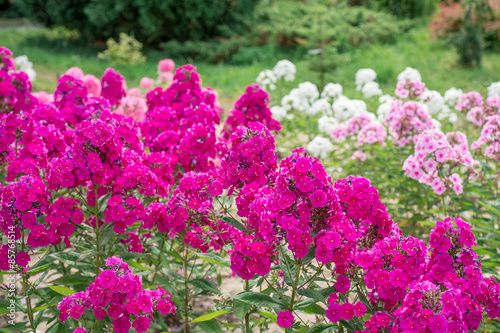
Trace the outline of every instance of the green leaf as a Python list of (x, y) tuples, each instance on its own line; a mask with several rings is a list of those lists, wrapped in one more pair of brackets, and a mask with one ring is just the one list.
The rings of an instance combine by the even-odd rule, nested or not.
[(34, 308), (32, 312), (35, 313), (39, 311), (41, 311), (49, 307), (48, 303), (47, 305), (42, 306)]
[(206, 332), (211, 333), (222, 333), (222, 329), (220, 325), (216, 319), (212, 319), (212, 320), (201, 322), (199, 322), (196, 324)]
[(259, 314), (270, 319), (271, 320), (275, 323), (277, 323), (277, 316), (274, 314), (268, 312), (262, 311), (258, 312), (257, 313)]
[(315, 257), (316, 250), (317, 246), (313, 246), (315, 247), (310, 248), (307, 255), (304, 258), (302, 262), (302, 265), (305, 265), (312, 261)]
[(280, 269), (282, 270), (284, 278), (286, 284), (292, 287), (294, 283), (296, 278), (297, 271), (297, 267), (296, 265), (292, 263), (287, 254), (283, 255), (284, 248), (283, 251), (279, 251), (279, 261)]
[(202, 315), (191, 321), (191, 323), (194, 323), (208, 321), (213, 319), (228, 312), (230, 312), (226, 310), (222, 310), (218, 311)]
[(336, 290), (334, 286), (330, 287), (319, 290), (319, 293), (324, 296), (325, 300), (326, 299), (332, 294), (336, 292)]
[(338, 328), (338, 325), (331, 323), (319, 323), (314, 325), (306, 332), (309, 333), (330, 333), (334, 332), (334, 330)]
[(153, 271), (153, 269), (146, 267), (134, 261), (129, 261), (126, 263), (133, 267), (137, 269), (151, 271)]
[(48, 286), (49, 288), (58, 293), (64, 296), (67, 296), (75, 293), (77, 292), (71, 289), (66, 287), (56, 286)]
[(202, 279), (198, 278), (199, 279), (193, 279), (187, 282), (200, 289), (210, 291), (215, 293), (220, 294), (220, 292), (214, 282), (211, 281), (206, 279)]
[(31, 276), (47, 271), (52, 267), (52, 263), (47, 264), (30, 270), (29, 273)]
[(316, 304), (312, 304), (312, 305), (300, 309), (300, 311), (309, 314), (313, 314), (325, 316), (325, 310), (320, 306)]
[(244, 292), (237, 295), (233, 296), (234, 299), (237, 299), (249, 304), (251, 304), (260, 307), (272, 307), (270, 308), (279, 307), (284, 307), (284, 304), (280, 301), (275, 299), (270, 296), (261, 293), (253, 292)]
[(76, 252), (72, 251), (70, 252), (59, 252), (50, 254), (49, 256), (54, 258), (68, 265), (75, 265), (80, 254)]
[(22, 332), (22, 331), (28, 323), (28, 321), (24, 321), (26, 322), (15, 323), (17, 324), (7, 326), (7, 328), (4, 328), (0, 329), (0, 332)]
[(233, 312), (236, 317), (243, 323), (245, 317), (247, 313), (252, 307), (253, 306), (249, 304), (241, 301), (237, 299), (233, 299)]
[(82, 285), (80, 284), (86, 285), (90, 284), (93, 280), (93, 277), (83, 276), (80, 274), (68, 274), (70, 275), (63, 276), (59, 278), (52, 281), (52, 283), (54, 283), (60, 285), (60, 284), (67, 285)]
[(85, 260), (97, 254), (97, 251), (93, 250), (85, 252), (84, 252), (80, 254), (76, 260), (76, 262), (84, 261)]
[(98, 200), (98, 205), (100, 209), (100, 212), (104, 212), (106, 209), (108, 205), (109, 200), (113, 193), (112, 192), (108, 192), (105, 196), (100, 197)]
[(191, 252), (200, 258), (210, 263), (225, 267), (230, 267), (230, 263), (228, 260), (224, 259), (217, 255), (208, 253), (203, 253)]
[(478, 201), (479, 204), (487, 208), (491, 211), (500, 216), (500, 209), (496, 207), (490, 205), (482, 201)]
[(308, 298), (305, 299), (297, 303), (294, 307), (294, 308), (299, 309), (303, 309), (308, 307), (315, 303), (319, 302), (318, 301), (314, 299)]
[(228, 216), (224, 215), (218, 215), (219, 218), (224, 222), (229, 224), (235, 228), (245, 233), (247, 232), (247, 230), (244, 225), (240, 222)]
[(348, 332), (353, 332), (357, 329), (350, 323), (351, 322), (341, 319), (339, 321), (342, 325), (343, 326), (348, 329)]
[(314, 299), (325, 304), (326, 306), (326, 301), (325, 297), (316, 290), (312, 289), (300, 289), (296, 291), (299, 295), (306, 296), (306, 297)]

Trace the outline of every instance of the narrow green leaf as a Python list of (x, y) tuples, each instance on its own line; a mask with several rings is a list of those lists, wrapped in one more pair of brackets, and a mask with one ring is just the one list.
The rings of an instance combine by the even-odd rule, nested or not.
[(282, 270), (285, 282), (288, 286), (292, 286), (295, 281), (297, 272), (297, 266), (293, 263), (289, 259), (288, 255), (283, 255), (281, 250), (280, 252), (279, 250), (279, 261), (280, 269)]
[(194, 323), (208, 321), (213, 319), (228, 312), (230, 312), (226, 310), (222, 310), (218, 311), (202, 315), (191, 321), (191, 323)]
[(324, 316), (325, 314), (325, 310), (320, 306), (316, 304), (312, 304), (312, 305), (300, 309), (300, 312), (303, 312), (309, 314), (321, 315)]
[(224, 215), (219, 215), (218, 217), (224, 222), (229, 224), (235, 228), (241, 231), (246, 233), (247, 231), (247, 230), (244, 225), (240, 222), (228, 216)]
[(47, 305), (42, 306), (34, 308), (33, 311), (33, 313), (35, 313), (39, 311), (41, 311), (49, 307), (48, 303)]
[(316, 290), (312, 289), (300, 289), (296, 291), (299, 295), (306, 296), (306, 297), (314, 299), (325, 304), (326, 304), (326, 300), (325, 297)]
[(212, 319), (212, 320), (201, 322), (199, 322), (196, 324), (206, 332), (215, 333), (222, 333), (222, 329), (219, 323), (216, 319)]
[(153, 269), (146, 267), (134, 261), (129, 261), (126, 263), (133, 267), (138, 269), (143, 270), (153, 271)]
[(253, 306), (249, 304), (244, 302), (234, 298), (233, 303), (233, 313), (243, 324), (245, 316), (252, 307)]
[(268, 312), (262, 311), (258, 312), (257, 313), (259, 314), (270, 319), (271, 320), (275, 323), (277, 323), (277, 316), (274, 314)]
[(210, 263), (225, 267), (230, 267), (230, 263), (228, 260), (224, 259), (217, 255), (209, 253), (203, 253), (191, 252), (200, 258)]
[(48, 286), (49, 288), (58, 293), (64, 296), (65, 296), (76, 293), (77, 292), (71, 289), (66, 287), (56, 286)]
[(44, 265), (30, 270), (29, 272), (31, 276), (47, 271), (52, 267), (52, 263), (51, 263)]
[(234, 299), (237, 299), (249, 304), (255, 305), (261, 307), (272, 307), (270, 308), (278, 307), (282, 307), (285, 305), (280, 301), (275, 299), (270, 296), (261, 293), (253, 292), (244, 292), (237, 295), (233, 296)]
[(193, 279), (187, 282), (200, 289), (213, 292), (219, 294), (220, 294), (220, 292), (214, 282), (210, 281), (210, 280), (198, 278), (199, 279)]
[(334, 332), (334, 330), (338, 328), (338, 325), (331, 323), (319, 323), (314, 325), (306, 332), (309, 333), (330, 333)]

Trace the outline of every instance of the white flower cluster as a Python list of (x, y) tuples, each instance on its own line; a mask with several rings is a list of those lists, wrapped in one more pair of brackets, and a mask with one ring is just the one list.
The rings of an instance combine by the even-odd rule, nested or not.
[(260, 85), (263, 89), (267, 91), (271, 91), (276, 89), (277, 78), (272, 70), (263, 70), (265, 71), (261, 71), (256, 79), (256, 83)]
[(421, 75), (420, 75), (419, 71), (413, 68), (409, 67), (408, 67), (398, 75), (397, 80), (400, 81), (406, 80), (413, 81), (422, 81)]
[(293, 63), (288, 60), (284, 59), (279, 61), (278, 62), (273, 69), (273, 71), (275, 75), (278, 80), (283, 79), (284, 81), (291, 82), (295, 80), (296, 68), (296, 67)]
[(329, 115), (325, 115), (318, 119), (318, 127), (319, 131), (328, 135), (332, 135), (331, 134), (339, 123), (337, 119), (332, 117), (327, 116)]
[(258, 77), (256, 79), (256, 83), (260, 85), (264, 90), (268, 91), (272, 91), (276, 89), (276, 85), (279, 80), (282, 80), (290, 82), (295, 80), (296, 67), (293, 63), (288, 60), (284, 59), (279, 61), (272, 70), (265, 70), (259, 73)]
[(356, 89), (362, 92), (365, 98), (370, 98), (378, 95), (382, 95), (382, 92), (377, 82), (375, 82), (376, 76), (376, 72), (373, 70), (368, 68), (364, 68), (357, 71), (355, 78), (355, 82), (357, 87)]
[(36, 77), (36, 73), (33, 68), (33, 63), (29, 61), (27, 56), (26, 55), (22, 55), (15, 58), (15, 64), (17, 69), (26, 73), (31, 81), (34, 81)]
[(327, 138), (325, 138), (320, 136), (316, 136), (312, 141), (308, 143), (307, 148), (307, 152), (314, 157), (318, 158), (323, 159), (327, 158), (328, 154), (333, 151), (334, 148), (332, 142)]
[(284, 96), (281, 103), (287, 112), (293, 109), (307, 114), (316, 114), (320, 109), (321, 105), (317, 105), (313, 110), (312, 107), (313, 103), (317, 100), (320, 94), (315, 84), (308, 81), (299, 84), (297, 88), (292, 89), (288, 95)]
[(343, 86), (337, 83), (328, 83), (324, 88), (321, 94), (321, 97), (324, 98), (329, 99), (327, 100), (332, 101), (340, 97), (343, 93)]
[(432, 90), (425, 90), (420, 97), (421, 102), (427, 109), (430, 114), (435, 117), (439, 120), (447, 120), (452, 123), (456, 123), (458, 119), (457, 114), (450, 110), (450, 108), (445, 104), (445, 100), (438, 91)]
[(491, 84), (487, 89), (488, 91), (488, 96), (499, 95), (500, 97), (500, 81), (492, 83)]
[(389, 112), (391, 109), (391, 105), (393, 101), (393, 97), (388, 94), (386, 94), (379, 97), (379, 103), (381, 103), (378, 108), (377, 111), (377, 118), (381, 123), (385, 123), (386, 117)]
[(363, 113), (367, 113), (367, 107), (365, 102), (360, 100), (352, 100), (345, 96), (341, 96), (333, 102), (333, 107), (334, 117), (340, 122), (346, 121), (352, 117)]
[(463, 93), (464, 92), (460, 89), (459, 89), (452, 87), (445, 92), (444, 97), (444, 102), (449, 106), (450, 106), (454, 107), (456, 104), (458, 100)]

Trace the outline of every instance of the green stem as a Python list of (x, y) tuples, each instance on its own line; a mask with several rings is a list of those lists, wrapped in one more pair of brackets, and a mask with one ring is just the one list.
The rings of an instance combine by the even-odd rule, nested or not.
[[(245, 316), (245, 321), (246, 333), (250, 333), (250, 320), (249, 315), (250, 317), (250, 311), (248, 311)], [(245, 291), (249, 292), (248, 291), (250, 290), (249, 285), (249, 283), (247, 279), (245, 282)]]
[(26, 273), (22, 272), (23, 287), (26, 300), (27, 313), (29, 320), (31, 326), (34, 332), (36, 331), (36, 328), (34, 324), (33, 310), (32, 308), (31, 299), (28, 294), (28, 285), (26, 277)]
[(301, 258), (298, 262), (298, 266), (296, 275), (295, 280), (293, 284), (292, 291), (292, 295), (290, 305), (290, 311), (293, 311), (293, 307), (296, 294), (297, 287), (300, 275), (300, 273), (302, 260)]
[(154, 274), (152, 279), (151, 282), (154, 283), (156, 277), (161, 263), (161, 258), (162, 252), (165, 242), (165, 237), (162, 233), (162, 240), (159, 251), (160, 251), (159, 253), (158, 262), (156, 266)]
[(96, 205), (95, 220), (96, 226), (95, 231), (97, 244), (96, 242), (97, 258), (97, 264), (95, 264), (96, 271), (96, 275), (99, 275), (100, 252), (100, 232), (99, 227), (100, 229), (99, 222), (99, 210), (100, 210), (99, 206), (99, 202), (97, 192), (97, 188), (95, 191)]
[(315, 279), (317, 275), (318, 275), (322, 272), (322, 268), (323, 264), (321, 264), (316, 273), (310, 278), (300, 286), (296, 289), (301, 289), (309, 283), (312, 282), (310, 283), (314, 282)]
[(184, 294), (185, 318), (184, 319), (184, 331), (185, 333), (189, 333), (189, 326), (188, 307), (189, 301), (188, 282), (187, 269), (188, 255), (188, 251), (186, 246), (184, 252), (185, 252), (183, 260), (184, 280), (184, 289), (185, 287)]
[[(23, 289), (26, 300), (27, 313), (29, 320), (31, 326), (34, 332), (36, 332), (36, 328), (34, 324), (34, 320), (32, 308), (31, 299), (28, 294), (28, 287), (27, 276), (27, 272), (23, 271), (22, 272), (22, 279)], [(22, 252), (25, 252), (25, 238), (24, 231), (25, 230), (21, 229), (21, 240), (22, 238), (21, 248)]]

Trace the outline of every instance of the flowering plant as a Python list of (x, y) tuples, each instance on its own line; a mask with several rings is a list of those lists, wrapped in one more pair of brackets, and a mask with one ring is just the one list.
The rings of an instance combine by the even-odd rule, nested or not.
[[(281, 327), (287, 332), (412, 332), (463, 332), (494, 325), (500, 314), (500, 285), (496, 279), (495, 255), (486, 236), (497, 234), (487, 223), (473, 225), (458, 217), (433, 221), (428, 243), (415, 236), (405, 236), (400, 226), (415, 206), (409, 199), (401, 205), (408, 189), (397, 189), (393, 182), (382, 192), (365, 176), (338, 176), (317, 158), (330, 145), (315, 138), (316, 149), (296, 148), (283, 152), (276, 146), (282, 124), (272, 117), (267, 93), (257, 85), (249, 86), (224, 122), (215, 91), (203, 87), (195, 66), (179, 66), (167, 88), (156, 87), (143, 96), (139, 89), (127, 90), (124, 77), (108, 68), (99, 82), (74, 67), (61, 77), (53, 98), (35, 96), (25, 75), (15, 69), (11, 52), (0, 48), (0, 84), (12, 92), (1, 99), (0, 148), (4, 178), (0, 187), (0, 270), (21, 280), (22, 292), (8, 298), (27, 317), (15, 327), (25, 331), (138, 332), (182, 326), (183, 331), (220, 332), (223, 326), (249, 332)], [(478, 171), (476, 158), (496, 165), (496, 115), (489, 116), (469, 153), (466, 135), (458, 131), (445, 134), (434, 128), (424, 101), (385, 99), (391, 105), (385, 118), (390, 130), (368, 113), (366, 104), (341, 95), (342, 89), (332, 83), (320, 94), (315, 85), (306, 82), (285, 98), (282, 107), (303, 111), (307, 116), (327, 117), (322, 130), (335, 132), (338, 139), (345, 138), (342, 154), (352, 154), (349, 139), (358, 148), (371, 147), (370, 159), (382, 158), (384, 149), (416, 150), (404, 167), (409, 176), (431, 184), (436, 192), (451, 186), (457, 194), (463, 182), (478, 179), (488, 184), (495, 181)], [(235, 295), (223, 292), (224, 274), (240, 279), (243, 290)], [(477, 201), (489, 211), (480, 210), (470, 219), (497, 214), (488, 197)], [(144, 112), (128, 113), (123, 101), (135, 96), (140, 100)], [(283, 62), (274, 69), (285, 81), (292, 78), (292, 66)], [(214, 301), (208, 312), (193, 307), (195, 298)], [(359, 73), (358, 83), (364, 87), (375, 78), (370, 70)], [(398, 160), (396, 169), (371, 174), (377, 180), (394, 176), (389, 171), (402, 169)], [(400, 80), (421, 81), (414, 70), (406, 70)], [(161, 61), (158, 70), (173, 71), (172, 61)], [(429, 211), (443, 216), (442, 205)], [(231, 312), (235, 318), (231, 324), (224, 315)], [(398, 209), (388, 208), (386, 202), (399, 204)], [(385, 140), (388, 131), (395, 143)], [(173, 324), (165, 321), (167, 315), (173, 317)], [(367, 162), (368, 170), (378, 170)], [(407, 178), (398, 186), (414, 180)]]

